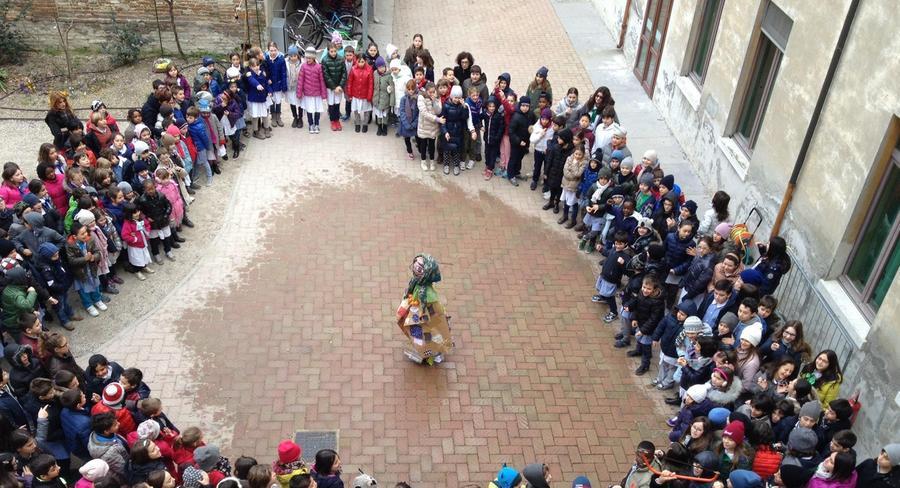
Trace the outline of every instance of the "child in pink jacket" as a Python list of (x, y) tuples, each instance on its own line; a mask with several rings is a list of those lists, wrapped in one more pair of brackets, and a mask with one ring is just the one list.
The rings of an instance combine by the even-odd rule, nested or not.
[(316, 60), (317, 51), (314, 47), (310, 46), (305, 49), (306, 62), (300, 68), (298, 78), (296, 95), (300, 102), (302, 110), (306, 112), (309, 133), (314, 134), (319, 133), (319, 126), (320, 116), (326, 104), (327, 96), (327, 90), (324, 79), (322, 67)]

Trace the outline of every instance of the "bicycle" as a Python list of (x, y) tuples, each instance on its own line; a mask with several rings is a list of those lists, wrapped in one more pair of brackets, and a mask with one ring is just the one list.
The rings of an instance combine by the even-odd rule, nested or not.
[(289, 37), (302, 49), (309, 45), (319, 48), (323, 40), (330, 39), (333, 32), (337, 32), (345, 42), (349, 41), (358, 46), (362, 37), (362, 20), (354, 14), (333, 12), (331, 18), (327, 19), (310, 4), (306, 9), (296, 11), (287, 16), (285, 20), (285, 30)]

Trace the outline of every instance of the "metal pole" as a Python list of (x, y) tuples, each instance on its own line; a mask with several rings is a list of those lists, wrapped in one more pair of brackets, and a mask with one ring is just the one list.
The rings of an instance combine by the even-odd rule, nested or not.
[(365, 52), (365, 43), (368, 38), (369, 18), (369, 0), (362, 0), (362, 36), (360, 40), (360, 44), (357, 48), (357, 53)]

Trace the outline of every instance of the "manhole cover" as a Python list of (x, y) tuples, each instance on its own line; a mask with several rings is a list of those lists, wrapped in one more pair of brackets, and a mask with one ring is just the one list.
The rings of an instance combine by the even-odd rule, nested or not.
[(308, 430), (296, 431), (295, 441), (302, 449), (304, 459), (310, 460), (314, 460), (316, 454), (319, 450), (326, 449), (338, 450), (339, 436), (339, 431), (335, 430), (320, 431)]

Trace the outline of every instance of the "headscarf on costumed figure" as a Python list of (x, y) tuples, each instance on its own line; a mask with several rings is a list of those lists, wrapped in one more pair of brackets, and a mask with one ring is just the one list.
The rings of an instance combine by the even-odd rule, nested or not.
[(433, 285), (442, 279), (438, 263), (433, 257), (427, 254), (418, 254), (409, 266), (413, 276), (410, 280), (403, 299), (397, 311), (398, 325), (409, 340), (409, 346), (404, 352), (407, 357), (415, 362), (429, 364), (442, 362), (446, 353), (454, 346), (450, 333), (449, 322)]

